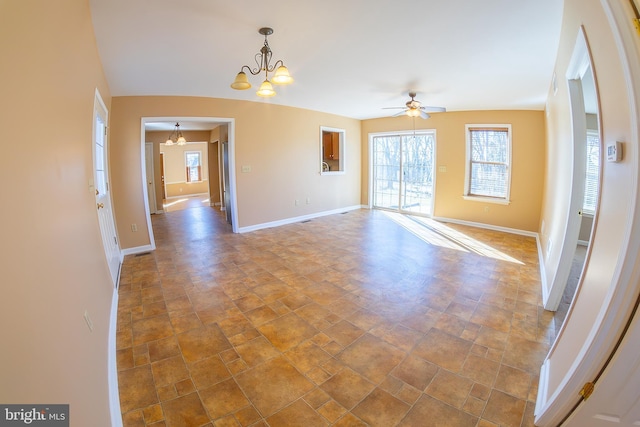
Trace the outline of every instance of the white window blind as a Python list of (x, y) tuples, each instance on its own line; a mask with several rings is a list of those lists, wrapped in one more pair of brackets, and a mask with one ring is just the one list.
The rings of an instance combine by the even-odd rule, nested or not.
[(586, 159), (586, 166), (585, 189), (583, 208), (583, 212), (589, 214), (595, 214), (598, 197), (599, 169), (600, 169), (600, 141), (598, 131), (587, 131), (587, 141), (586, 148), (587, 152)]
[(467, 125), (467, 178), (465, 196), (508, 200), (509, 196), (510, 179), (511, 145), (510, 129), (509, 125), (477, 126)]

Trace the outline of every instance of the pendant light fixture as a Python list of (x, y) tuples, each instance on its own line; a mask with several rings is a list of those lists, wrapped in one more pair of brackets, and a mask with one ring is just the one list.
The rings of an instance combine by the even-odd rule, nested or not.
[[(257, 75), (264, 72), (265, 78), (256, 94), (262, 97), (273, 97), (275, 94), (272, 84), (283, 85), (292, 83), (293, 79), (290, 75), (288, 70), (280, 59), (271, 65), (272, 53), (267, 40), (267, 36), (273, 34), (273, 29), (268, 27), (263, 27), (257, 31), (265, 37), (264, 44), (259, 53), (255, 54), (255, 60), (258, 67), (252, 68), (246, 65), (242, 66), (234, 81), (231, 85), (232, 88), (238, 90), (245, 90), (251, 88), (251, 85), (244, 70), (246, 70), (253, 75)], [(269, 73), (274, 73), (270, 82), (269, 78)]]
[(180, 124), (176, 122), (174, 130), (169, 137), (165, 142), (166, 147), (167, 146), (171, 146), (175, 144), (179, 145), (180, 146), (186, 145), (187, 142), (182, 133), (180, 130)]

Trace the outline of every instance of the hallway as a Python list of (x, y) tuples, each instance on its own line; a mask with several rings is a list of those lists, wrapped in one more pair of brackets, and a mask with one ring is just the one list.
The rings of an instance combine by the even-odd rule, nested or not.
[(163, 199), (163, 210), (165, 213), (179, 211), (179, 210), (196, 208), (209, 207), (210, 205), (210, 199), (208, 194), (206, 195), (196, 195), (167, 199)]
[[(381, 211), (362, 210), (244, 234), (233, 234), (222, 213), (214, 209), (188, 209), (152, 217), (157, 249), (152, 253), (126, 257), (121, 272), (117, 346), (120, 395), (124, 426), (395, 426), (532, 426), (539, 368), (556, 333), (553, 314), (542, 309), (536, 243), (533, 238), (453, 225), (437, 225), (429, 232), (438, 238), (425, 239)], [(487, 247), (502, 257), (489, 256), (476, 247)]]

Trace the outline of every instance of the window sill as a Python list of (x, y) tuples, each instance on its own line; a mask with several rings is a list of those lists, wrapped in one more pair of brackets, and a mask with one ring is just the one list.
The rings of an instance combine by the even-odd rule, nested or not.
[(510, 205), (510, 200), (506, 199), (488, 197), (463, 195), (463, 200), (472, 201), (486, 203), (490, 203), (504, 205)]

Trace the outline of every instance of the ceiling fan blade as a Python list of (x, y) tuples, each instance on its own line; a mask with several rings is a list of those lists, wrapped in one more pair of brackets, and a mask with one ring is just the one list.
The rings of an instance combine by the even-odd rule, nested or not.
[(407, 107), (382, 107), (382, 109), (404, 109)]
[(420, 117), (424, 119), (426, 119), (430, 118), (430, 115), (425, 112), (426, 111), (421, 111), (420, 113)]
[(442, 107), (428, 106), (424, 106), (420, 108), (424, 111), (433, 112), (446, 112), (446, 108)]
[(402, 111), (397, 113), (392, 116), (392, 117), (396, 117), (401, 116), (406, 114), (406, 110), (404, 110)]

